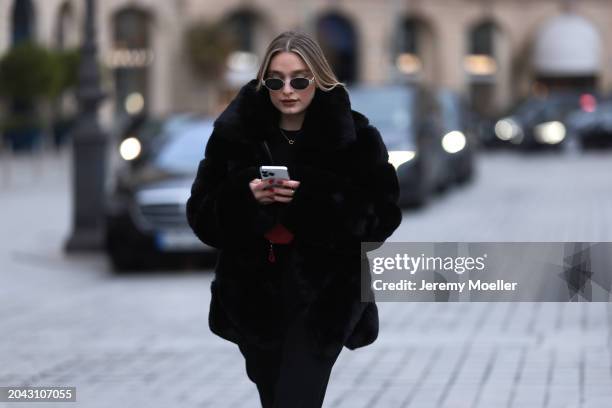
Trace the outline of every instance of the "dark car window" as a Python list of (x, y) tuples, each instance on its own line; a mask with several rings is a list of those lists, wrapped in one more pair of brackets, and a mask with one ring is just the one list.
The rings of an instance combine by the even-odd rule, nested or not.
[(571, 93), (556, 93), (544, 98), (537, 98), (533, 97), (526, 100), (516, 111), (516, 115), (528, 121), (561, 119), (570, 111), (579, 107), (579, 94)]
[(449, 92), (439, 92), (439, 99), (442, 119), (445, 125), (449, 128), (460, 129), (462, 120), (461, 104), (459, 99)]
[(199, 162), (203, 157), (205, 146), (213, 130), (213, 126), (212, 121), (195, 121), (185, 122), (179, 125), (166, 128), (153, 156), (153, 161), (156, 166), (164, 170), (175, 173), (196, 173)]
[(415, 127), (413, 118), (415, 107), (415, 93), (412, 89), (404, 87), (382, 88), (365, 87), (348, 90), (352, 108), (368, 117), (370, 123), (379, 130), (388, 149), (398, 149), (411, 148), (414, 144), (414, 137)]
[(155, 138), (158, 135), (163, 131), (163, 121), (159, 120), (151, 119), (144, 123), (140, 129), (138, 130), (137, 135), (141, 142), (146, 143), (151, 143)]

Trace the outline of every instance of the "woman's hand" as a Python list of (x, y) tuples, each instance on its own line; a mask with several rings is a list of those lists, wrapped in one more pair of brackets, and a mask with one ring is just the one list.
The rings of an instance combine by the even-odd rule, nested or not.
[(296, 180), (280, 180), (274, 185), (271, 180), (262, 181), (261, 179), (257, 178), (249, 183), (250, 188), (256, 200), (261, 204), (269, 204), (275, 202), (290, 203), (293, 197), (294, 191), (300, 184), (300, 182)]
[(249, 182), (249, 186), (256, 200), (261, 204), (269, 204), (275, 202), (274, 198), (275, 192), (267, 187), (270, 185), (266, 180), (265, 182), (258, 178), (255, 178)]
[(295, 191), (300, 184), (300, 182), (296, 180), (279, 180), (279, 184), (274, 189), (275, 194), (274, 197), (274, 201), (278, 202), (287, 203), (291, 202), (293, 198)]

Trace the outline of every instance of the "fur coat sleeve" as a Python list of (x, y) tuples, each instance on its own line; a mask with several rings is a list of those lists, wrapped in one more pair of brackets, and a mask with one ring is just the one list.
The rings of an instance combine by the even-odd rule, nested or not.
[(251, 166), (228, 172), (228, 154), (230, 150), (221, 134), (226, 131), (223, 124), (216, 124), (205, 149), (204, 159), (200, 161), (195, 179), (191, 189), (191, 195), (186, 204), (188, 222), (195, 233), (201, 241), (213, 247), (220, 249), (229, 244), (240, 246), (241, 243), (247, 244), (255, 237), (259, 237), (275, 224), (275, 215), (257, 202), (249, 187), (249, 181), (260, 176), (258, 166)]

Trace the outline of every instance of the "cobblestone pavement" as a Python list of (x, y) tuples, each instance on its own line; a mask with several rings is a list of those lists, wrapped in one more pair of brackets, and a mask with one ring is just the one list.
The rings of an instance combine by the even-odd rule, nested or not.
[[(0, 385), (77, 386), (77, 403), (35, 403), (35, 407), (259, 407), (256, 389), (246, 376), (244, 362), (236, 346), (212, 335), (207, 328), (210, 271), (178, 271), (116, 276), (110, 272), (107, 260), (101, 254), (66, 256), (60, 251), (70, 229), (69, 153), (0, 162), (0, 243)], [(353, 351), (344, 348), (332, 372), (324, 407), (495, 408), (499, 407), (602, 408), (612, 407), (612, 383), (610, 349), (611, 309), (606, 303), (380, 303), (381, 330), (378, 340), (370, 346)], [(476, 183), (451, 191), (422, 210), (405, 212), (403, 224), (390, 239), (396, 241), (612, 241), (612, 154), (521, 156), (495, 152), (480, 158)], [(0, 403), (1, 407), (30, 405)]]

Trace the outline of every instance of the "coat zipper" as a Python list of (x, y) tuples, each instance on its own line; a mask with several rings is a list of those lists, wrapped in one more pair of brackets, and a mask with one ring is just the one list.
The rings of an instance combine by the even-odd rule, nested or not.
[(276, 259), (273, 248), (273, 244), (270, 240), (269, 243), (268, 261), (271, 263), (275, 263)]
[[(271, 263), (275, 263), (276, 259), (274, 251), (273, 244), (270, 240), (268, 240), (269, 246), (268, 257), (268, 261)], [(262, 143), (265, 152), (272, 166), (275, 164), (271, 152), (267, 143), (264, 139)]]

